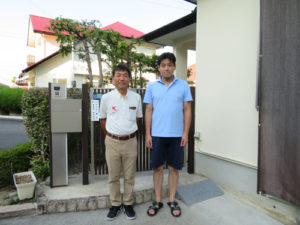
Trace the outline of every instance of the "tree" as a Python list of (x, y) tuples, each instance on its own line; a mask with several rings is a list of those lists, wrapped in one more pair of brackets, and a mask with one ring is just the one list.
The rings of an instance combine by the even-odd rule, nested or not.
[(120, 33), (109, 30), (111, 31), (105, 33), (104, 37), (106, 46), (105, 53), (107, 57), (105, 61), (108, 66), (111, 70), (118, 64), (121, 63), (125, 64), (124, 63), (126, 60), (126, 55), (128, 47), (126, 40), (122, 37)]
[(146, 54), (141, 53), (137, 53), (133, 52), (132, 56), (132, 63), (133, 67), (132, 70), (133, 70), (135, 75), (134, 80), (134, 88), (138, 87), (137, 86), (137, 78), (139, 75), (139, 84), (140, 88), (143, 88), (144, 86), (145, 80), (142, 76), (142, 73), (145, 72), (146, 72), (146, 68), (148, 67), (150, 61), (150, 57), (145, 55)]
[(87, 23), (89, 28), (86, 34), (88, 38), (87, 40), (92, 49), (92, 53), (96, 55), (97, 57), (99, 72), (99, 78), (98, 87), (102, 87), (103, 81), (103, 72), (102, 63), (104, 59), (103, 60), (102, 55), (106, 53), (107, 49), (107, 47), (105, 43), (105, 39), (107, 31), (103, 31), (95, 24), (99, 22), (95, 20), (91, 20), (93, 21)]
[[(59, 43), (59, 52), (63, 55), (61, 56), (66, 56), (70, 54), (72, 50), (76, 50), (80, 52), (79, 57), (83, 60), (87, 62), (89, 77), (89, 81), (91, 84), (93, 80), (92, 77), (92, 71), (90, 53), (88, 43), (88, 38), (87, 33), (89, 30), (88, 23), (85, 21), (79, 22), (71, 19), (61, 18), (58, 17), (50, 21), (50, 25), (48, 29), (54, 32), (57, 37), (56, 41)], [(76, 43), (80, 42), (83, 44), (83, 48), (80, 47), (76, 49)]]
[[(80, 22), (69, 19), (61, 18), (57, 18), (50, 21), (50, 25), (49, 30), (53, 31), (56, 36), (60, 46), (59, 52), (64, 56), (68, 55), (73, 51), (77, 53), (80, 59), (87, 62), (90, 84), (93, 80), (92, 75), (91, 54), (95, 54), (97, 58), (99, 70), (99, 82), (98, 86), (101, 87), (104, 81), (103, 78), (104, 77), (102, 63), (106, 63), (112, 73), (113, 67), (120, 63), (126, 64), (130, 70), (135, 72), (135, 80), (134, 87), (137, 87), (137, 73), (139, 72), (140, 87), (144, 87), (145, 79), (142, 78), (142, 73), (155, 71), (155, 69), (151, 67), (157, 63), (153, 62), (155, 56), (149, 57), (141, 53), (135, 53), (136, 46), (141, 45), (142, 40), (133, 38), (129, 39), (125, 38), (119, 33), (112, 30), (101, 30), (97, 25), (98, 21), (94, 20), (90, 21), (82, 21)], [(131, 81), (131, 87), (133, 86), (132, 79)]]

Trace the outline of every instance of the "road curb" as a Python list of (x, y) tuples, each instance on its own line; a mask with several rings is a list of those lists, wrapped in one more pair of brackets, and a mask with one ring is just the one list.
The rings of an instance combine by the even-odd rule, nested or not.
[(0, 121), (1, 119), (6, 120), (12, 120), (23, 121), (24, 119), (24, 117), (22, 116), (10, 116), (0, 115)]
[(36, 203), (28, 203), (24, 204), (4, 206), (0, 206), (0, 218), (4, 218), (20, 216), (29, 215), (36, 215)]

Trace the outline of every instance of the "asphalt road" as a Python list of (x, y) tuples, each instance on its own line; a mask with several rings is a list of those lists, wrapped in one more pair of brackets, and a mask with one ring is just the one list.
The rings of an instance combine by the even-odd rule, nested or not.
[(27, 135), (23, 121), (6, 119), (0, 119), (0, 151), (5, 149), (9, 149), (15, 146), (15, 145), (24, 143), (29, 141), (30, 140)]

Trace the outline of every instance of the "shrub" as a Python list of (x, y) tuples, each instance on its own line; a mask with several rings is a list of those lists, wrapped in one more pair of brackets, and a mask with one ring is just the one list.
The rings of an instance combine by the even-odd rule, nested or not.
[(30, 159), (33, 155), (32, 144), (31, 142), (26, 142), (28, 143), (21, 144), (14, 147), (9, 150), (4, 150), (0, 152), (0, 188), (1, 188), (5, 186), (13, 184), (13, 173), (28, 171), (30, 167)]
[(50, 174), (49, 167), (45, 167), (46, 164), (49, 164), (49, 123), (48, 100), (48, 88), (34, 88), (29, 90), (23, 95), (22, 104), (22, 113), (25, 118), (24, 123), (28, 136), (30, 137), (33, 144), (34, 155), (31, 161), (32, 169), (35, 172), (37, 172), (36, 176), (43, 179), (45, 177)]
[(20, 88), (11, 88), (4, 86), (0, 86), (0, 111), (4, 114), (8, 114), (11, 112), (17, 113), (21, 113), (22, 100), (22, 96), (25, 91), (26, 93), (26, 91)]
[[(49, 162), (50, 158), (49, 141), (50, 137), (49, 124), (49, 111), (48, 88), (33, 88), (35, 89), (30, 89), (23, 95), (22, 106), (22, 113), (25, 118), (24, 122), (28, 136), (32, 139), (34, 155), (31, 160), (32, 170), (35, 174), (35, 175), (43, 180), (45, 178), (50, 174), (50, 164)], [(72, 148), (72, 151), (68, 151), (69, 153), (68, 157), (70, 166), (77, 166), (81, 158), (81, 139), (78, 134), (69, 133), (68, 136), (68, 144), (69, 148)], [(72, 98), (76, 99), (81, 98), (81, 89), (68, 89), (68, 98)]]

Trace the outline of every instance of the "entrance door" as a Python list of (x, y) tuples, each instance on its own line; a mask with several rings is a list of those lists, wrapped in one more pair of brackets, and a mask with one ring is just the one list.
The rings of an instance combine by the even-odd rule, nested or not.
[(275, 196), (297, 205), (300, 205), (300, 0), (261, 0), (261, 51), (262, 57), (260, 79), (260, 117), (259, 140), (258, 183), (258, 191), (267, 194)]

